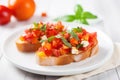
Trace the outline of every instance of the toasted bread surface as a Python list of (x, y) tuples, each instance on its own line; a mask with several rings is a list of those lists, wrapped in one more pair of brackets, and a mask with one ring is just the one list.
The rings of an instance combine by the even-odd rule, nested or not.
[(22, 41), (18, 39), (16, 42), (17, 49), (22, 52), (33, 52), (37, 51), (40, 46), (40, 43), (34, 43), (34, 44), (26, 42), (27, 41)]

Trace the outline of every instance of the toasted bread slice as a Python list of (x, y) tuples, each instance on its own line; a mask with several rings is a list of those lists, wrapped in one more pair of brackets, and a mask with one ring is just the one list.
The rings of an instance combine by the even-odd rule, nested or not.
[(21, 41), (19, 38), (16, 42), (16, 45), (19, 51), (24, 52), (33, 52), (37, 51), (41, 44), (39, 43), (35, 43), (33, 44), (25, 41)]
[(37, 55), (36, 54), (38, 64), (41, 65), (45, 66), (49, 66), (62, 65), (68, 64), (73, 62), (77, 62), (83, 60), (96, 54), (97, 54), (98, 50), (98, 44), (96, 44), (93, 48), (89, 48), (88, 50), (83, 52), (79, 54), (73, 54), (75, 55), (71, 54), (66, 54), (58, 57), (50, 56), (49, 57), (47, 56), (40, 57)]

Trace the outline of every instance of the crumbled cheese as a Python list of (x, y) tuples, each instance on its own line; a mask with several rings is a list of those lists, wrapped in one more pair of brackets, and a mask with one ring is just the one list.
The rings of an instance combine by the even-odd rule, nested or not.
[(44, 35), (40, 38), (43, 40), (47, 40), (47, 36), (45, 35)]
[(59, 34), (54, 37), (58, 38), (61, 38), (62, 36)]
[(72, 54), (79, 54), (79, 50), (75, 47), (72, 47)]
[(44, 46), (45, 44), (45, 42), (44, 42), (40, 45)]
[(89, 44), (89, 42), (87, 41), (82, 41), (81, 44), (83, 44), (83, 47), (87, 47)]

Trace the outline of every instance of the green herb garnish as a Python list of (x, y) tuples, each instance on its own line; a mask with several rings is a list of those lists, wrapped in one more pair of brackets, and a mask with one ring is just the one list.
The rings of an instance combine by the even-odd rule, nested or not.
[(75, 14), (71, 14), (59, 17), (53, 20), (57, 21), (62, 20), (62, 21), (71, 22), (75, 21), (75, 20), (84, 24), (89, 25), (88, 21), (86, 20), (89, 19), (95, 19), (98, 17), (90, 12), (86, 11), (84, 11), (81, 5), (77, 4), (76, 6), (75, 4), (74, 13)]
[(76, 39), (77, 40), (79, 40), (79, 38), (77, 34), (73, 31), (70, 32), (70, 33), (72, 37)]
[(59, 33), (63, 34), (61, 35), (63, 35), (67, 32), (63, 31)]
[(35, 22), (33, 24), (35, 28), (37, 28), (39, 24)]
[(42, 43), (46, 40), (40, 40), (40, 43)]
[(82, 28), (80, 27), (76, 27), (78, 28), (73, 28), (72, 31), (77, 32), (82, 32)]
[(70, 48), (73, 46), (63, 37), (61, 37), (63, 43)]
[(48, 38), (48, 42), (51, 42), (55, 37), (56, 36), (52, 36)]
[(44, 24), (44, 25), (40, 27), (41, 32), (42, 31), (46, 31), (46, 24)]
[(83, 47), (83, 44), (78, 44), (77, 47), (78, 50), (80, 48)]
[(71, 22), (75, 20), (75, 16), (73, 15), (67, 15), (54, 19), (56, 21), (63, 20), (61, 21)]

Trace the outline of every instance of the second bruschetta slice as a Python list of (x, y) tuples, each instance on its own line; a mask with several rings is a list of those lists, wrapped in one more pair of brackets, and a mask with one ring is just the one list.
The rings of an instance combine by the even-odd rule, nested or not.
[(41, 42), (47, 39), (47, 37), (54, 36), (58, 34), (63, 31), (64, 31), (64, 27), (61, 22), (58, 22), (54, 24), (50, 23), (46, 23), (40, 22), (39, 23), (35, 23), (29, 28), (24, 31), (24, 34), (19, 37), (16, 42), (16, 45), (19, 51), (26, 52), (33, 52), (37, 51), (41, 44)]

